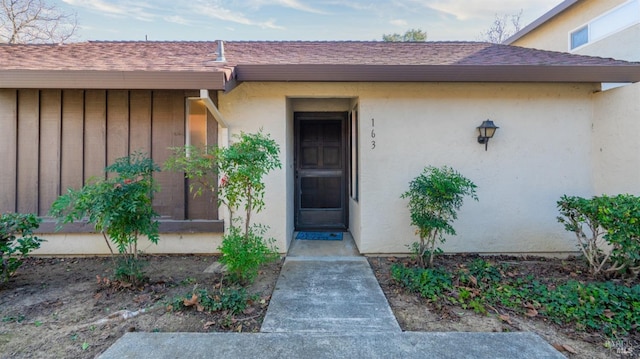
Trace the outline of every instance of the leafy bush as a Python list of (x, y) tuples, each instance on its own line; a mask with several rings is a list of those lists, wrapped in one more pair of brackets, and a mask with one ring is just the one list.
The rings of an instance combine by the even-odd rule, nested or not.
[(180, 310), (189, 307), (193, 307), (200, 311), (216, 312), (218, 311), (227, 310), (232, 314), (236, 314), (240, 313), (246, 309), (249, 296), (244, 288), (222, 288), (210, 292), (205, 289), (194, 290), (185, 296), (179, 297), (173, 300), (171, 307), (175, 310)]
[(228, 271), (231, 276), (231, 280), (238, 283), (249, 283), (253, 282), (258, 273), (260, 267), (265, 264), (276, 260), (280, 257), (272, 245), (273, 239), (266, 241), (262, 238), (266, 230), (263, 226), (253, 225), (247, 234), (241, 232), (239, 227), (232, 226), (227, 234), (225, 234), (221, 245), (219, 249), (222, 255), (220, 261), (226, 265)]
[(276, 168), (281, 168), (281, 163), (278, 156), (279, 152), (279, 147), (275, 141), (261, 132), (253, 134), (241, 133), (229, 147), (219, 149), (218, 156), (218, 165), (222, 177), (219, 189), (221, 201), (230, 209), (232, 219), (235, 211), (244, 210), (244, 216), (243, 220), (245, 228), (244, 233), (248, 233), (251, 226), (251, 216), (254, 211), (258, 214), (264, 207), (265, 185), (263, 181), (265, 175)]
[(411, 224), (419, 228), (416, 232), (421, 240), (411, 248), (413, 248), (422, 267), (433, 267), (433, 259), (436, 252), (436, 241), (444, 243), (444, 234), (455, 235), (456, 233), (452, 225), (453, 220), (457, 219), (457, 211), (462, 207), (464, 195), (477, 200), (475, 184), (451, 168), (446, 166), (439, 168), (430, 166), (425, 168), (421, 174), (410, 182), (408, 191), (400, 197), (409, 199), (408, 205), (411, 217)]
[(502, 278), (501, 271), (497, 267), (481, 258), (477, 258), (470, 263), (468, 267), (469, 274), (473, 276), (478, 282), (499, 282)]
[[(197, 196), (202, 194), (204, 189), (218, 194), (218, 205), (224, 204), (230, 212), (230, 226), (219, 248), (222, 254), (220, 261), (227, 266), (233, 280), (242, 283), (252, 282), (263, 264), (278, 258), (277, 249), (272, 246), (273, 239), (265, 240), (263, 237), (268, 227), (252, 224), (252, 215), (261, 211), (265, 207), (264, 196), (266, 187), (263, 181), (264, 176), (276, 168), (281, 168), (278, 144), (272, 139), (260, 131), (254, 134), (242, 133), (234, 137), (235, 141), (228, 148), (199, 148), (191, 146), (173, 148), (174, 154), (165, 164), (165, 168), (184, 172), (186, 177), (200, 185), (196, 187), (192, 184), (190, 190)], [(242, 212), (242, 216), (236, 217), (238, 212)], [(215, 180), (220, 176), (217, 184)]]
[(423, 297), (435, 302), (442, 298), (447, 298), (446, 294), (450, 292), (453, 288), (453, 276), (445, 270), (436, 268), (409, 268), (399, 264), (394, 264), (391, 268), (391, 275), (393, 279), (397, 281), (409, 290), (419, 293)]
[(575, 196), (563, 196), (557, 203), (561, 216), (558, 217), (558, 221), (564, 224), (566, 230), (574, 233), (578, 242), (578, 246), (588, 263), (590, 269), (593, 274), (609, 273), (620, 274), (632, 279), (636, 278), (640, 272), (640, 197), (625, 194), (613, 197), (603, 196), (587, 199)]
[(5, 213), (0, 216), (0, 252), (2, 263), (1, 273), (3, 282), (7, 282), (11, 276), (21, 265), (30, 252), (38, 248), (43, 240), (33, 235), (33, 230), (37, 229), (41, 221), (35, 214)]
[(543, 313), (558, 322), (575, 322), (581, 330), (595, 330), (602, 331), (609, 336), (625, 335), (634, 330), (638, 330), (637, 326), (640, 321), (640, 285), (629, 287), (609, 282), (590, 283), (586, 284), (576, 281), (571, 281), (549, 292), (549, 297), (542, 302), (543, 308)]
[[(114, 259), (116, 279), (128, 281), (135, 284), (144, 276), (138, 260), (137, 242), (140, 235), (146, 236), (155, 245), (159, 239), (157, 215), (152, 206), (152, 196), (157, 190), (152, 173), (159, 170), (158, 166), (149, 158), (138, 152), (131, 156), (117, 159), (114, 163), (106, 168), (107, 174), (114, 174), (103, 178), (90, 180), (88, 184), (78, 190), (69, 189), (67, 193), (54, 201), (49, 213), (57, 219), (60, 226), (64, 223), (69, 223), (87, 218), (88, 222), (93, 224), (98, 232), (102, 233)], [(114, 243), (122, 260), (115, 261), (116, 254), (109, 243), (109, 239)]]
[(171, 148), (173, 155), (164, 163), (165, 168), (172, 171), (184, 172), (186, 178), (190, 180), (189, 187), (194, 197), (201, 196), (206, 191), (213, 193), (217, 193), (217, 173), (218, 175), (217, 161), (218, 149), (214, 146), (199, 147), (186, 145), (188, 146)]

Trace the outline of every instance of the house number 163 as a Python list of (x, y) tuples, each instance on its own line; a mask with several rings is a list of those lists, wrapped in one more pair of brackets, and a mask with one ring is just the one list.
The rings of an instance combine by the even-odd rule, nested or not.
[(376, 137), (375, 130), (375, 121), (372, 117), (371, 122), (371, 128), (372, 126), (370, 137), (371, 135), (372, 140), (371, 141), (371, 148), (372, 150), (376, 148), (376, 144), (375, 137)]

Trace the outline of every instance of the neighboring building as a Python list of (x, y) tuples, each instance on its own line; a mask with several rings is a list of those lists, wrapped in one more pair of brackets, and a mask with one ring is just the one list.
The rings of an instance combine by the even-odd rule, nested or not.
[(566, 0), (506, 40), (505, 44), (555, 51), (566, 52), (584, 55), (614, 58), (629, 61), (640, 61), (640, 0)]
[[(640, 180), (640, 153), (635, 135), (640, 129), (640, 122), (628, 121), (627, 113), (639, 113), (640, 102), (619, 101), (614, 92), (621, 90), (639, 96), (637, 85), (600, 93), (601, 82), (640, 82), (640, 64), (510, 46), (470, 42), (391, 43), (379, 42), (225, 42), (224, 49), (217, 42), (89, 42), (64, 45), (0, 45), (0, 210), (46, 214), (50, 203), (68, 187), (77, 187), (116, 158), (141, 148), (161, 164), (170, 153), (168, 147), (194, 142), (225, 145), (234, 133), (264, 130), (279, 143), (283, 168), (267, 175), (266, 209), (255, 220), (268, 225), (281, 251), (286, 251), (296, 230), (327, 228), (350, 231), (361, 253), (401, 253), (417, 238), (402, 193), (425, 166), (451, 165), (478, 185), (479, 202), (467, 200), (455, 225), (458, 235), (448, 239), (443, 248), (450, 252), (564, 253), (576, 250), (573, 236), (557, 223), (556, 201), (564, 194), (589, 196), (604, 191), (633, 191)], [(142, 247), (147, 252), (212, 253), (218, 247), (225, 218), (215, 210), (215, 199), (191, 199), (183, 175), (164, 171), (156, 175), (162, 188), (153, 201), (162, 218), (162, 234), (159, 247)], [(102, 239), (80, 223), (57, 234), (46, 232), (41, 254), (91, 254), (107, 252)], [(476, 127), (489, 118), (500, 127), (487, 146), (478, 144)], [(616, 148), (614, 164), (610, 163), (610, 148)], [(53, 224), (44, 223), (44, 231), (52, 232)]]

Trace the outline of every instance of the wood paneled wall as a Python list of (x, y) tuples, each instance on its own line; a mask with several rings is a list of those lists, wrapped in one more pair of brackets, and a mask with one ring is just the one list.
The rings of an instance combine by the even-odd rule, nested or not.
[[(45, 217), (52, 202), (68, 188), (80, 188), (91, 176), (104, 176), (104, 168), (118, 158), (139, 151), (149, 154), (160, 167), (171, 154), (169, 147), (181, 146), (185, 144), (186, 97), (199, 96), (198, 92), (162, 90), (158, 91), (134, 90), (66, 90), (0, 89), (0, 212), (12, 212), (35, 213)], [(183, 174), (163, 171), (155, 175), (160, 188), (154, 199), (154, 206), (162, 218), (178, 220), (189, 219), (217, 219), (216, 198), (204, 196), (194, 199), (188, 192), (188, 186)], [(215, 144), (217, 140), (217, 126), (214, 119), (208, 118), (208, 144)]]

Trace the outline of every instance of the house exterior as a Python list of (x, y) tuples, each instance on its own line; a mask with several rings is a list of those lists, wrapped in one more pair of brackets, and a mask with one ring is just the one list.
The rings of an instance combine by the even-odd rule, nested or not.
[[(458, 234), (441, 247), (448, 252), (561, 254), (575, 251), (574, 239), (556, 221), (556, 201), (564, 194), (590, 196), (603, 191), (632, 191), (640, 178), (640, 156), (633, 134), (640, 125), (623, 119), (624, 128), (608, 128), (612, 121), (638, 109), (638, 102), (619, 101), (612, 91), (601, 92), (601, 83), (633, 83), (640, 80), (640, 63), (486, 43), (464, 42), (393, 43), (373, 42), (91, 42), (63, 45), (0, 45), (0, 168), (0, 211), (36, 212), (44, 217), (52, 201), (68, 187), (78, 187), (114, 159), (137, 150), (147, 151), (158, 164), (170, 155), (169, 147), (192, 143), (226, 146), (236, 133), (263, 130), (280, 144), (282, 168), (266, 176), (266, 208), (254, 220), (267, 225), (281, 252), (286, 252), (296, 230), (332, 229), (350, 231), (361, 253), (407, 253), (407, 245), (417, 240), (402, 193), (425, 166), (450, 165), (477, 184), (479, 201), (466, 201), (455, 225)], [(160, 246), (141, 245), (144, 252), (171, 253), (213, 253), (221, 241), (226, 214), (215, 209), (215, 198), (192, 199), (182, 173), (161, 172), (156, 175), (161, 188), (153, 203), (162, 217)], [(46, 240), (39, 254), (92, 254), (108, 252), (103, 240), (80, 222), (55, 233), (53, 223), (44, 223), (41, 230)], [(477, 143), (477, 127), (488, 118), (500, 127), (487, 146)]]

